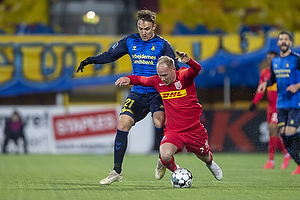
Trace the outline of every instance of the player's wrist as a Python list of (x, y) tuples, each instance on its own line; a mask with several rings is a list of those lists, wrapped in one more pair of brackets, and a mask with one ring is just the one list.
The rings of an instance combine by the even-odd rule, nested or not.
[(89, 64), (94, 64), (95, 62), (95, 57), (93, 56), (89, 57), (88, 56), (87, 60)]

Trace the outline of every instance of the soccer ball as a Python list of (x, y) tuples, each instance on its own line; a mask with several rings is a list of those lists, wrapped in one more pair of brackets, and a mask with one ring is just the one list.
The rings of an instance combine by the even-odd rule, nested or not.
[(191, 187), (193, 181), (193, 177), (191, 172), (188, 170), (184, 168), (179, 168), (172, 172), (171, 177), (171, 182), (173, 187), (176, 188), (187, 188)]

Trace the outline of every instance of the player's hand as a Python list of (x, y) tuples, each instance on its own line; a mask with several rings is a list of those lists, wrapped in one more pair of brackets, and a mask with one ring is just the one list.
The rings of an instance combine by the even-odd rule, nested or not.
[(121, 86), (119, 87), (124, 86), (131, 84), (130, 83), (130, 79), (127, 77), (121, 77), (115, 82), (115, 86)]
[(249, 108), (249, 111), (253, 112), (253, 111), (257, 109), (256, 104), (252, 103)]
[(89, 64), (93, 64), (94, 58), (92, 57), (87, 57), (86, 59), (82, 61), (77, 69), (76, 73), (80, 72), (79, 71), (83, 72), (84, 67)]
[(178, 51), (179, 50), (176, 50), (176, 53), (179, 57), (180, 58), (176, 57), (176, 59), (180, 62), (187, 63), (190, 59), (190, 58), (187, 53)]
[(300, 83), (296, 84), (294, 84), (287, 87), (286, 90), (287, 91), (291, 91), (289, 92), (296, 93), (298, 91), (300, 87)]

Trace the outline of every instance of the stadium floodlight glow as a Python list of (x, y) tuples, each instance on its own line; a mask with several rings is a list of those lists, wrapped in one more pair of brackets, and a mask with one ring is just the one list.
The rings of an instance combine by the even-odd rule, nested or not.
[(94, 11), (88, 11), (90, 12), (86, 12), (88, 13), (86, 14), (88, 19), (93, 19), (96, 15)]
[(96, 14), (94, 11), (88, 11), (83, 17), (83, 21), (84, 23), (93, 24), (98, 24), (100, 20), (100, 17), (97, 15)]

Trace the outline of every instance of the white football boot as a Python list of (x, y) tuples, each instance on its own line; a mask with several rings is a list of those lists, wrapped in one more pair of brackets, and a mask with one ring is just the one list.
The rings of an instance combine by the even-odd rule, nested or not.
[(155, 175), (156, 179), (160, 180), (161, 179), (164, 177), (166, 171), (166, 167), (162, 164), (160, 159), (158, 159), (157, 165), (155, 171)]
[(114, 170), (112, 171), (111, 171), (109, 175), (105, 178), (100, 181), (100, 184), (105, 185), (109, 185), (114, 182), (117, 181), (119, 182), (122, 181), (123, 177), (122, 173), (120, 174), (119, 174)]
[(216, 179), (220, 181), (221, 179), (222, 181), (223, 175), (221, 168), (220, 168), (213, 160), (211, 165), (206, 165), (208, 168), (212, 173)]

